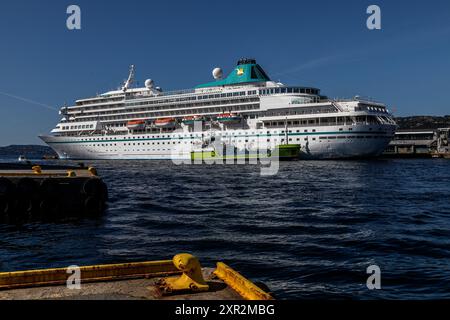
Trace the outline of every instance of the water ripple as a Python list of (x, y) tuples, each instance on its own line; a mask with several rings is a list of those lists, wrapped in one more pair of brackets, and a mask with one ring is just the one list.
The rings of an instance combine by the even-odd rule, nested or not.
[[(94, 162), (110, 188), (109, 208), (102, 219), (62, 224), (32, 224), (20, 227), (0, 226), (0, 267), (2, 271), (98, 263), (166, 259), (179, 252), (191, 252), (199, 257), (204, 265), (213, 266), (216, 261), (224, 261), (254, 281), (262, 281), (272, 289), (277, 298), (306, 299), (371, 299), (450, 298), (450, 212), (448, 208), (450, 168), (450, 162), (443, 160), (378, 160), (374, 161), (304, 161), (281, 163), (279, 175), (261, 178), (258, 166), (187, 166), (177, 166), (169, 162)], [(379, 265), (382, 271), (382, 290), (372, 292), (366, 288), (366, 268), (373, 263)]]

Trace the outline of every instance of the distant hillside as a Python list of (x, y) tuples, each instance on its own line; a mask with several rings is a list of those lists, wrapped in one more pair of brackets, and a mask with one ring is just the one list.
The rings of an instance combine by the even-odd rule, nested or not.
[(401, 129), (432, 129), (450, 127), (450, 114), (445, 116), (421, 116), (399, 117), (395, 118), (395, 120)]
[(17, 158), (21, 155), (24, 155), (28, 159), (41, 159), (45, 155), (49, 155), (53, 156), (57, 154), (48, 146), (34, 145), (10, 145), (12, 146), (0, 147), (0, 158)]

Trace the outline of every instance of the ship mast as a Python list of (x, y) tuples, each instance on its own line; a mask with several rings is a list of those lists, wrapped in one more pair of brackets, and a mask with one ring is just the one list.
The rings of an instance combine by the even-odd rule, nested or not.
[(136, 66), (132, 65), (131, 64), (128, 78), (125, 82), (122, 88), (122, 89), (125, 93), (129, 88), (133, 82), (134, 81), (135, 67)]

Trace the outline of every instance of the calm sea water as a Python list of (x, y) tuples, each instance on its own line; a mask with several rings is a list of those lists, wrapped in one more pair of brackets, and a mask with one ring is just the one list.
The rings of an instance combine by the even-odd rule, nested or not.
[[(109, 207), (101, 219), (68, 223), (30, 224), (19, 227), (0, 225), (0, 271), (131, 261), (169, 259), (176, 253), (189, 252), (199, 257), (204, 266), (213, 267), (215, 262), (223, 261), (254, 281), (261, 281), (268, 285), (278, 299), (346, 298), (359, 299), (387, 299), (450, 298), (450, 160), (427, 159), (422, 160), (310, 161), (284, 162), (276, 176), (260, 177), (260, 167), (249, 165), (191, 165), (177, 166), (169, 162), (134, 161), (114, 162), (89, 162), (98, 168), (110, 190)], [(368, 290), (366, 286), (366, 268), (374, 263), (381, 268), (381, 290)]]

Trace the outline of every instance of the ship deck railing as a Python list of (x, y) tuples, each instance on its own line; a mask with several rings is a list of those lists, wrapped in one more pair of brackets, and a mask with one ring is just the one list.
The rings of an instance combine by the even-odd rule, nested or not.
[[(155, 119), (163, 117), (172, 117), (179, 118), (187, 116), (196, 115), (210, 115), (211, 112), (202, 113), (203, 110), (198, 110), (189, 114), (185, 114), (157, 116), (144, 117), (140, 114), (148, 112), (149, 111), (140, 111), (136, 112), (136, 118), (142, 118)], [(309, 111), (305, 110), (297, 109), (296, 114), (289, 114), (292, 115), (299, 115), (318, 114), (322, 114), (335, 113), (339, 110), (334, 110), (320, 109), (317, 106), (317, 110), (311, 110)], [(243, 114), (250, 112), (254, 113), (260, 110), (240, 110), (233, 112), (245, 113)], [(131, 118), (123, 118), (119, 119), (112, 120), (116, 122), (120, 122), (132, 120)], [(167, 109), (155, 111), (152, 112), (172, 112), (173, 107), (172, 109)], [(221, 105), (214, 105), (205, 105), (205, 107), (217, 107), (226, 106), (225, 104)], [(251, 105), (255, 103), (255, 101), (249, 101), (241, 104)], [(344, 112), (350, 111), (346, 108), (342, 108)], [(100, 119), (96, 121), (107, 121)], [(185, 109), (179, 108), (183, 111)], [(71, 123), (70, 121), (65, 123)], [(230, 104), (234, 102), (233, 100)]]
[(138, 93), (131, 93), (126, 95), (126, 100), (136, 99), (152, 97), (158, 97), (174, 95), (191, 94), (195, 93), (195, 89), (182, 89), (182, 90), (162, 91), (155, 95), (149, 94), (145, 94), (148, 92), (144, 92), (144, 94)]
[(372, 97), (364, 96), (356, 96), (352, 98), (346, 98), (338, 97), (325, 99), (321, 99), (320, 102), (347, 102), (364, 101), (378, 104), (385, 105), (380, 101), (379, 101)]

